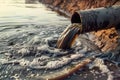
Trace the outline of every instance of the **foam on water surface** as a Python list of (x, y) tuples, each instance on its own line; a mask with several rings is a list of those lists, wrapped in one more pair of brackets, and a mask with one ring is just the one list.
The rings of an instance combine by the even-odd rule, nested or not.
[[(4, 52), (6, 53), (6, 57), (3, 58), (8, 58), (8, 60), (3, 61), (3, 59), (1, 63), (2, 63), (1, 69), (3, 65), (4, 66), (5, 66), (14, 67), (14, 68), (15, 69), (8, 69), (11, 73), (11, 71), (15, 72), (13, 74), (9, 74), (9, 76), (14, 76), (15, 74), (19, 75), (19, 78), (22, 79), (23, 77), (23, 75), (15, 71), (17, 70), (19, 71), (24, 70), (23, 73), (27, 73), (26, 76), (28, 76), (28, 80), (31, 76), (32, 77), (35, 79), (35, 75), (39, 74), (39, 79), (40, 77), (41, 76), (46, 75), (51, 73), (55, 73), (62, 70), (69, 68), (71, 65), (71, 67), (77, 64), (84, 59), (88, 57), (94, 57), (94, 56), (99, 54), (100, 53), (99, 49), (97, 52), (97, 46), (95, 45), (87, 44), (84, 42), (89, 42), (89, 40), (84, 38), (80, 36), (77, 41), (79, 42), (75, 42), (80, 44), (78, 44), (73, 46), (73, 48), (68, 50), (57, 49), (56, 47), (56, 43), (58, 38), (55, 37), (51, 38), (45, 37), (47, 38), (40, 39), (41, 42), (37, 45), (35, 44), (30, 45), (28, 44), (21, 46), (16, 45), (12, 46), (10, 50), (9, 49), (9, 54), (7, 53), (8, 51)], [(95, 58), (97, 59), (92, 63), (92, 67), (93, 66), (99, 67), (101, 71), (105, 71), (102, 73), (106, 73), (108, 76), (108, 80), (112, 79), (109, 77), (112, 77), (111, 72), (109, 72), (109, 70), (105, 64), (104, 66), (104, 60)], [(31, 72), (31, 75), (29, 75), (29, 72)], [(15, 67), (18, 67), (19, 65), (19, 68), (15, 68)], [(6, 67), (6, 71), (7, 71), (7, 67)], [(80, 43), (83, 42), (85, 43)], [(16, 77), (11, 77), (14, 78)], [(38, 78), (37, 76), (36, 79)], [(33, 72), (33, 76), (32, 74)], [(50, 45), (51, 44), (53, 45)]]
[[(17, 79), (15, 78), (22, 79), (31, 79), (29, 78), (38, 79), (43, 78), (42, 76), (48, 75), (52, 73), (62, 74), (62, 72), (58, 73), (60, 71), (65, 70), (63, 69), (68, 69), (76, 65), (84, 59), (88, 58), (95, 58), (91, 65), (90, 67), (90, 71), (94, 70), (94, 67), (98, 67), (100, 70), (99, 75), (105, 74), (104, 76), (105, 78), (104, 79), (110, 80), (114, 80), (114, 76), (113, 75), (109, 69), (105, 63), (104, 65), (104, 59), (111, 60), (117, 63), (118, 63), (119, 60), (115, 60), (115, 55), (111, 55), (110, 57), (110, 53), (103, 53), (93, 42), (89, 40), (89, 38), (84, 35), (88, 35), (90, 34), (80, 35), (71, 49), (64, 50), (60, 49), (58, 49), (56, 45), (58, 37), (60, 37), (58, 35), (62, 32), (64, 28), (63, 26), (59, 26), (59, 28), (55, 26), (54, 26), (54, 29), (52, 29), (53, 27), (49, 26), (48, 27), (44, 27), (40, 25), (32, 25), (33, 27), (35, 26), (39, 26), (40, 30), (37, 30), (30, 32), (18, 34), (16, 34), (20, 36), (19, 37), (14, 35), (14, 36), (6, 38), (3, 40), (8, 40), (6, 44), (2, 44), (6, 47), (1, 47), (5, 49), (1, 49), (1, 54), (3, 55), (1, 58), (1, 66), (0, 66), (2, 78), (0, 79)], [(85, 76), (87, 74), (81, 73), (84, 71), (77, 71), (81, 74)], [(77, 78), (80, 75), (73, 75), (73, 77)], [(27, 78), (24, 77), (24, 73), (26, 74)], [(72, 77), (68, 78), (68, 79), (72, 80)], [(100, 58), (96, 58), (97, 55)], [(8, 72), (6, 73), (4, 71), (4, 70)], [(93, 74), (97, 74), (95, 73), (90, 73)], [(37, 76), (39, 73), (39, 77)], [(57, 75), (55, 76), (60, 76), (58, 75)], [(85, 77), (90, 77), (88, 76), (87, 76)], [(2, 75), (4, 75), (5, 73), (5, 76)], [(18, 75), (17, 77), (15, 76)], [(41, 31), (42, 29), (42, 33)]]

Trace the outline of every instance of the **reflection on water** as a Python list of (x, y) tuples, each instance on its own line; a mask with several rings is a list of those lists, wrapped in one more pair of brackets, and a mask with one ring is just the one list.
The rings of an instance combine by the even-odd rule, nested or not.
[(18, 4), (19, 3), (24, 4), (26, 0), (0, 0), (0, 3), (3, 4), (12, 4), (10, 3), (14, 4), (12, 3)]
[[(35, 23), (40, 24), (51, 24), (58, 23), (57, 21), (60, 20), (68, 20), (62, 17), (58, 17), (56, 13), (54, 12), (49, 11), (51, 10), (46, 10), (47, 8), (41, 4), (23, 4), (26, 2), (23, 0), (3, 0), (1, 1), (0, 2), (0, 22), (1, 26), (3, 24), (7, 25), (7, 24), (11, 25), (9, 24), (19, 24), (17, 23), (24, 24), (34, 23), (37, 24)], [(58, 22), (60, 23), (62, 22)]]

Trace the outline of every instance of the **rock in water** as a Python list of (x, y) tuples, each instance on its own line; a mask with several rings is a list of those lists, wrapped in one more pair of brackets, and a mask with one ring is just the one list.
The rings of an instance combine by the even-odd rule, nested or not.
[(59, 48), (66, 49), (70, 48), (73, 44), (75, 40), (78, 36), (82, 30), (82, 25), (78, 23), (74, 23), (70, 25), (63, 31), (63, 32), (60, 36), (57, 42), (57, 47)]

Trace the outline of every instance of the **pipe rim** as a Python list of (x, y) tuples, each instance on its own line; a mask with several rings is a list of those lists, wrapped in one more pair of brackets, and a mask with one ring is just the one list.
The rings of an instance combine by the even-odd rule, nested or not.
[(72, 16), (71, 17), (71, 23), (81, 23), (81, 19), (79, 13), (78, 12), (74, 12)]

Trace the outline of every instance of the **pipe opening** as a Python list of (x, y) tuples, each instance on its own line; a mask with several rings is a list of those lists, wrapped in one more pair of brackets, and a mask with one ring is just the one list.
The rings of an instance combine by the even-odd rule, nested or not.
[(71, 23), (81, 23), (80, 15), (76, 12), (72, 15), (71, 19)]

